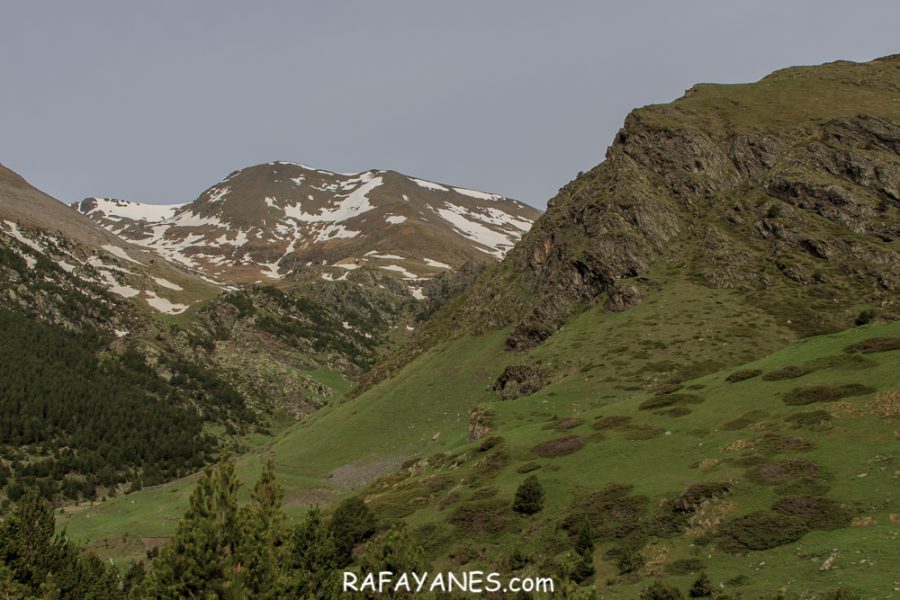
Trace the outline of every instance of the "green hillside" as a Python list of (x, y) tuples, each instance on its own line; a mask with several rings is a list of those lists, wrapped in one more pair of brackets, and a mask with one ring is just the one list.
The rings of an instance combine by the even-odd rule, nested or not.
[[(629, 390), (615, 376), (618, 351), (608, 366), (585, 360), (596, 349), (579, 341), (602, 325), (613, 330), (624, 316), (591, 309), (547, 342), (547, 360), (570, 360), (572, 373), (529, 397), (503, 401), (489, 388), (503, 368), (502, 335), (467, 338), (441, 345), (414, 362), (400, 376), (360, 396), (324, 410), (257, 453), (239, 460), (237, 471), (247, 485), (259, 472), (261, 454), (274, 456), (278, 478), (287, 487), (286, 511), (296, 517), (306, 504), (332, 501), (349, 491), (354, 466), (365, 477), (405, 461), (405, 466), (364, 489), (364, 497), (384, 523), (406, 518), (435, 561), (445, 567), (488, 566), (507, 572), (512, 551), (524, 548), (531, 560), (525, 571), (558, 573), (572, 553), (566, 522), (581, 511), (586, 498), (610, 485), (630, 486), (622, 504), (635, 507), (617, 522), (614, 514), (597, 514), (598, 548), (595, 558), (599, 586), (610, 582), (609, 597), (632, 597), (657, 574), (684, 588), (703, 568), (715, 582), (746, 592), (774, 591), (785, 583), (790, 591), (827, 590), (845, 584), (861, 590), (888, 589), (890, 574), (874, 565), (890, 563), (900, 503), (888, 444), (894, 442), (898, 409), (900, 324), (872, 325), (799, 341), (756, 361), (673, 385), (660, 384), (658, 393)], [(192, 480), (157, 487), (71, 512), (62, 519), (72, 539), (86, 541), (103, 554), (119, 556), (140, 551), (171, 533), (191, 491)], [(825, 499), (840, 506), (839, 530), (798, 529), (798, 538), (766, 550), (725, 551), (719, 531), (739, 516), (769, 508), (784, 498)], [(544, 510), (531, 518), (512, 513), (512, 498), (526, 471), (537, 476), (548, 494)], [(682, 513), (667, 509), (685, 491), (701, 483), (720, 485), (728, 493)], [(474, 442), (465, 441), (469, 410), (481, 405), (492, 429)], [(633, 574), (620, 575), (614, 553), (625, 548), (638, 552), (645, 564)], [(793, 405), (798, 392), (825, 385), (821, 401)], [(891, 340), (866, 351), (847, 352), (848, 347), (873, 338)], [(818, 571), (835, 547), (839, 554), (833, 571)], [(827, 392), (843, 390), (851, 395), (827, 402)], [(733, 373), (757, 373), (754, 377), (732, 383)]]
[[(629, 116), (601, 164), (564, 186), (537, 223), (500, 265), (486, 269), (470, 287), (433, 312), (406, 347), (376, 365), (358, 386), (271, 439), (254, 437), (255, 448), (235, 462), (245, 490), (272, 457), (290, 520), (311, 508), (359, 495), (376, 515), (381, 531), (402, 520), (436, 570), (486, 569), (506, 573), (552, 575), (567, 586), (611, 598), (635, 598), (655, 580), (687, 590), (702, 573), (728, 598), (821, 598), (842, 587), (873, 598), (891, 597), (894, 587), (899, 516), (896, 456), (900, 353), (897, 295), (900, 269), (900, 55), (861, 64), (843, 62), (782, 70), (752, 85), (698, 85), (674, 103), (638, 109)], [(72, 538), (109, 557), (139, 556), (172, 535), (195, 484), (188, 478), (102, 502), (68, 508), (58, 519)], [(531, 476), (545, 491), (541, 511), (532, 480), (529, 494), (516, 491)]]

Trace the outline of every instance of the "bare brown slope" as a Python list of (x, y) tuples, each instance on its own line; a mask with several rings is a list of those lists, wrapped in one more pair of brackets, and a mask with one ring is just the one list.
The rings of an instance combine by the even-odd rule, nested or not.
[(287, 162), (272, 162), (249, 167), (234, 172), (202, 193), (193, 203), (175, 207), (163, 216), (158, 207), (104, 199), (87, 199), (72, 205), (113, 232), (172, 260), (224, 280), (238, 282), (279, 280), (299, 276), (303, 270), (337, 267), (335, 275), (340, 276), (342, 266), (350, 269), (363, 266), (388, 270), (407, 280), (426, 279), (467, 262), (492, 262), (500, 259), (527, 230), (541, 212), (520, 202), (497, 195), (423, 180), (392, 171), (372, 170), (355, 174), (340, 174)]
[[(55, 263), (61, 261), (75, 268), (79, 275), (114, 287), (119, 284), (139, 290), (136, 299), (152, 299), (154, 295), (184, 307), (197, 300), (212, 296), (217, 289), (193, 274), (174, 266), (154, 255), (121, 239), (57, 200), (35, 188), (19, 175), (0, 164), (0, 231), (15, 239), (13, 225), (20, 236), (32, 240), (36, 247), (43, 247), (47, 258)], [(103, 279), (103, 268), (96, 268), (97, 264), (113, 265), (108, 271), (115, 280), (109, 278)], [(61, 244), (69, 246), (65, 253), (60, 254)], [(94, 266), (90, 265), (91, 260), (99, 260)]]

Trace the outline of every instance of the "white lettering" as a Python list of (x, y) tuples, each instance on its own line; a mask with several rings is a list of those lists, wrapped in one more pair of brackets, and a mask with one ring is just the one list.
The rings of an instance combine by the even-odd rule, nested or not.
[(356, 585), (357, 580), (358, 582), (358, 577), (353, 572), (343, 571), (343, 591), (359, 591)]

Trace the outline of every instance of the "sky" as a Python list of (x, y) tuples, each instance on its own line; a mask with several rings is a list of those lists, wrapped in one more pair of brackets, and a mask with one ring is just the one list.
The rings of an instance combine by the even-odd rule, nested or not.
[(598, 164), (630, 108), (676, 99), (695, 82), (751, 82), (780, 67), (844, 59), (861, 61), (900, 52), (900, 1), (736, 1), (724, 0), (546, 1), (516, 0), (376, 1), (92, 0), (0, 0), (0, 161), (63, 202), (99, 195), (153, 203), (188, 202), (235, 169), (281, 159), (344, 173), (387, 168), (430, 180), (503, 194), (540, 207), (580, 171)]

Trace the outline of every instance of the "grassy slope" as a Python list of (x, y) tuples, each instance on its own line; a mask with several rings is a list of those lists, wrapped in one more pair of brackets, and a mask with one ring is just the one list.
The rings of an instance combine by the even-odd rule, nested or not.
[[(692, 414), (675, 418), (637, 409), (637, 405), (651, 396), (646, 386), (716, 364), (738, 364), (747, 360), (748, 346), (718, 339), (741, 326), (758, 342), (757, 357), (783, 346), (788, 334), (771, 321), (758, 321), (735, 292), (698, 290), (686, 282), (667, 286), (663, 294), (626, 313), (584, 312), (533, 353), (532, 360), (566, 363), (569, 375), (528, 398), (500, 402), (489, 387), (506, 363), (522, 357), (502, 351), (503, 333), (452, 341), (428, 352), (400, 374), (358, 398), (334, 404), (288, 430), (273, 443), (239, 461), (238, 473), (247, 484), (258, 474), (260, 455), (273, 453), (287, 493), (286, 508), (294, 517), (309, 503), (328, 503), (346, 492), (343, 466), (355, 464), (360, 480), (396, 466), (404, 458), (460, 453), (461, 466), (450, 472), (446, 467), (426, 468), (415, 475), (389, 476), (366, 491), (376, 511), (387, 517), (403, 516), (416, 526), (432, 553), (452, 565), (459, 555), (471, 555), (476, 564), (495, 564), (524, 542), (516, 531), (527, 530), (524, 546), (541, 560), (561, 558), (570, 546), (557, 525), (574, 500), (611, 482), (635, 485), (634, 493), (649, 496), (653, 505), (698, 481), (732, 481), (736, 492), (728, 500), (729, 516), (769, 506), (775, 497), (772, 486), (755, 486), (730, 459), (758, 453), (752, 446), (739, 451), (723, 450), (737, 440), (752, 440), (767, 432), (810, 439), (817, 447), (802, 456), (823, 466), (830, 476), (828, 497), (856, 506), (861, 515), (874, 517), (875, 527), (811, 533), (797, 543), (739, 558), (710, 548), (695, 549), (685, 536), (649, 544), (644, 550), (648, 561), (663, 553), (668, 561), (698, 555), (716, 584), (743, 574), (751, 578), (747, 590), (770, 590), (787, 581), (802, 581), (789, 589), (827, 589), (844, 580), (862, 589), (885, 589), (887, 575), (876, 567), (889, 561), (890, 511), (900, 511), (895, 493), (890, 492), (894, 470), (889, 459), (877, 460), (893, 437), (893, 424), (872, 415), (838, 417), (830, 431), (791, 430), (782, 418), (791, 413), (818, 408), (785, 406), (780, 395), (799, 385), (815, 383), (864, 383), (883, 391), (900, 387), (897, 352), (865, 355), (874, 365), (864, 369), (823, 368), (795, 380), (769, 381), (757, 378), (730, 385), (723, 379), (734, 367), (684, 383), (705, 402), (688, 405)], [(144, 542), (137, 537), (155, 538), (170, 535), (191, 491), (192, 480), (183, 480), (73, 512), (61, 519), (76, 540), (94, 540), (94, 545), (116, 557), (142, 551)], [(505, 515), (504, 534), (470, 536), (446, 522), (453, 507), (472, 502), (472, 494), (493, 495), (507, 506), (520, 479), (516, 467), (532, 460), (544, 465), (537, 473), (548, 491), (547, 508), (531, 521)], [(801, 340), (747, 366), (767, 370), (836, 355), (851, 342), (877, 335), (900, 336), (900, 324), (855, 328), (844, 333)], [(465, 438), (469, 410), (478, 403), (494, 410), (494, 432), (507, 440), (492, 452), (506, 455), (504, 468), (485, 474), (483, 458)], [(545, 426), (567, 416), (583, 419), (585, 423), (568, 432), (586, 439), (585, 448), (569, 456), (540, 460), (530, 450), (538, 443), (564, 435)], [(590, 425), (595, 416), (630, 415), (634, 424), (672, 432), (644, 440), (627, 439), (628, 431), (606, 431), (599, 441)], [(644, 584), (617, 580), (615, 567), (602, 558), (608, 543), (597, 552), (598, 581), (614, 578), (622, 598)], [(722, 425), (753, 411), (766, 411), (755, 417), (766, 429), (721, 430)], [(820, 574), (817, 569), (834, 546), (840, 550), (839, 568)], [(453, 486), (429, 493), (429, 481), (450, 476)], [(460, 498), (445, 511), (437, 505), (451, 493)], [(696, 467), (703, 460), (722, 461), (707, 472)], [(848, 399), (854, 406), (866, 406), (872, 395)], [(873, 567), (852, 565), (861, 558), (877, 561)], [(131, 539), (124, 545), (120, 537), (127, 530)], [(671, 578), (683, 584), (691, 575)]]
[[(698, 283), (696, 272), (708, 258), (689, 232), (668, 246), (669, 266), (658, 260), (640, 285), (644, 303), (622, 313), (606, 313), (596, 306), (575, 316), (543, 344), (526, 355), (502, 350), (508, 329), (477, 337), (448, 338), (471, 329), (467, 320), (449, 321), (445, 310), (432, 323), (431, 332), (440, 342), (389, 379), (353, 399), (335, 402), (238, 462), (238, 474), (247, 484), (256, 476), (262, 455), (272, 453), (285, 488), (288, 513), (295, 516), (309, 503), (330, 503), (360, 483), (413, 457), (447, 456), (387, 475), (364, 492), (382, 518), (406, 518), (441, 566), (494, 565), (507, 572), (504, 560), (515, 547), (535, 556), (534, 572), (550, 572), (544, 561), (561, 562), (572, 545), (557, 525), (579, 499), (611, 482), (634, 485), (633, 494), (646, 496), (651, 512), (694, 482), (725, 481), (734, 489), (729, 499), (706, 507), (711, 521), (771, 507), (777, 487), (753, 484), (739, 460), (778, 460), (800, 456), (823, 467), (828, 497), (851, 506), (859, 517), (871, 517), (875, 525), (809, 533), (797, 542), (744, 556), (728, 554), (689, 536), (644, 540), (645, 567), (636, 581), (621, 577), (605, 555), (612, 542), (602, 542), (595, 555), (598, 585), (613, 582), (605, 597), (633, 598), (654, 573), (667, 574), (673, 560), (691, 557), (702, 561), (714, 582), (753, 598), (785, 585), (792, 594), (825, 590), (846, 584), (885, 598), (894, 586), (887, 565), (896, 562), (896, 528), (889, 515), (900, 512), (896, 491), (896, 466), (888, 448), (896, 440), (896, 424), (871, 413), (872, 393), (823, 406), (787, 407), (781, 397), (798, 385), (858, 382), (884, 391), (900, 388), (900, 351), (866, 355), (864, 362), (846, 358), (843, 347), (871, 336), (900, 336), (900, 324), (873, 325), (797, 341), (797, 336), (814, 328), (795, 326), (828, 317), (847, 326), (865, 305), (859, 301), (860, 280), (822, 291), (786, 282), (773, 272), (765, 289), (716, 290)], [(729, 131), (778, 130), (866, 112), (896, 118), (899, 109), (890, 87), (870, 88), (852, 79), (872, 77), (869, 67), (839, 63), (822, 70), (789, 69), (751, 86), (703, 86), (672, 105), (641, 109), (644, 118), (666, 126), (724, 127)], [(102, 551), (104, 537), (112, 541), (106, 554), (121, 556), (140, 551), (140, 539), (121, 543), (122, 532), (148, 537), (169, 535), (190, 494), (191, 481), (180, 481), (70, 513), (61, 519), (75, 539), (90, 540)], [(509, 260), (480, 282), (490, 293), (460, 298), (478, 323), (512, 322), (494, 315), (529, 302), (529, 296)], [(512, 363), (540, 364), (560, 379), (530, 397), (501, 402), (490, 387), (505, 366)], [(547, 506), (539, 516), (524, 520), (507, 509), (522, 475), (515, 470), (529, 461), (542, 465), (536, 472), (547, 490)], [(637, 409), (661, 383), (678, 381), (703, 402), (685, 405), (691, 413), (677, 418)], [(739, 367), (771, 370), (836, 355), (840, 363), (791, 380), (767, 381), (759, 377), (731, 385), (723, 379)], [(506, 440), (485, 454), (465, 438), (470, 409), (478, 404), (493, 411), (493, 434)], [(473, 532), (448, 521), (456, 509), (469, 506), (496, 509), (496, 533)], [(581, 436), (586, 446), (567, 457), (539, 458), (532, 451), (536, 444), (569, 434)], [(819, 430), (792, 429), (785, 415), (824, 407), (835, 413), (830, 427)], [(801, 453), (770, 454), (759, 442), (766, 433), (807, 440), (816, 446)], [(739, 230), (739, 257), (755, 269), (772, 250)], [(596, 431), (591, 425), (596, 416), (631, 416), (632, 429)], [(822, 240), (838, 236), (835, 226), (811, 215), (806, 226)], [(799, 256), (797, 262), (823, 269), (826, 281), (847, 277), (838, 267)], [(585, 422), (564, 433), (551, 429), (554, 423), (569, 416)], [(750, 413), (754, 423), (736, 431), (722, 426)], [(757, 195), (745, 199), (763, 213), (771, 199)], [(839, 553), (833, 569), (820, 572), (819, 567), (836, 547)], [(665, 575), (684, 589), (693, 575)], [(642, 440), (637, 433), (656, 429), (659, 434)], [(711, 225), (718, 219), (716, 212), (700, 219)]]

